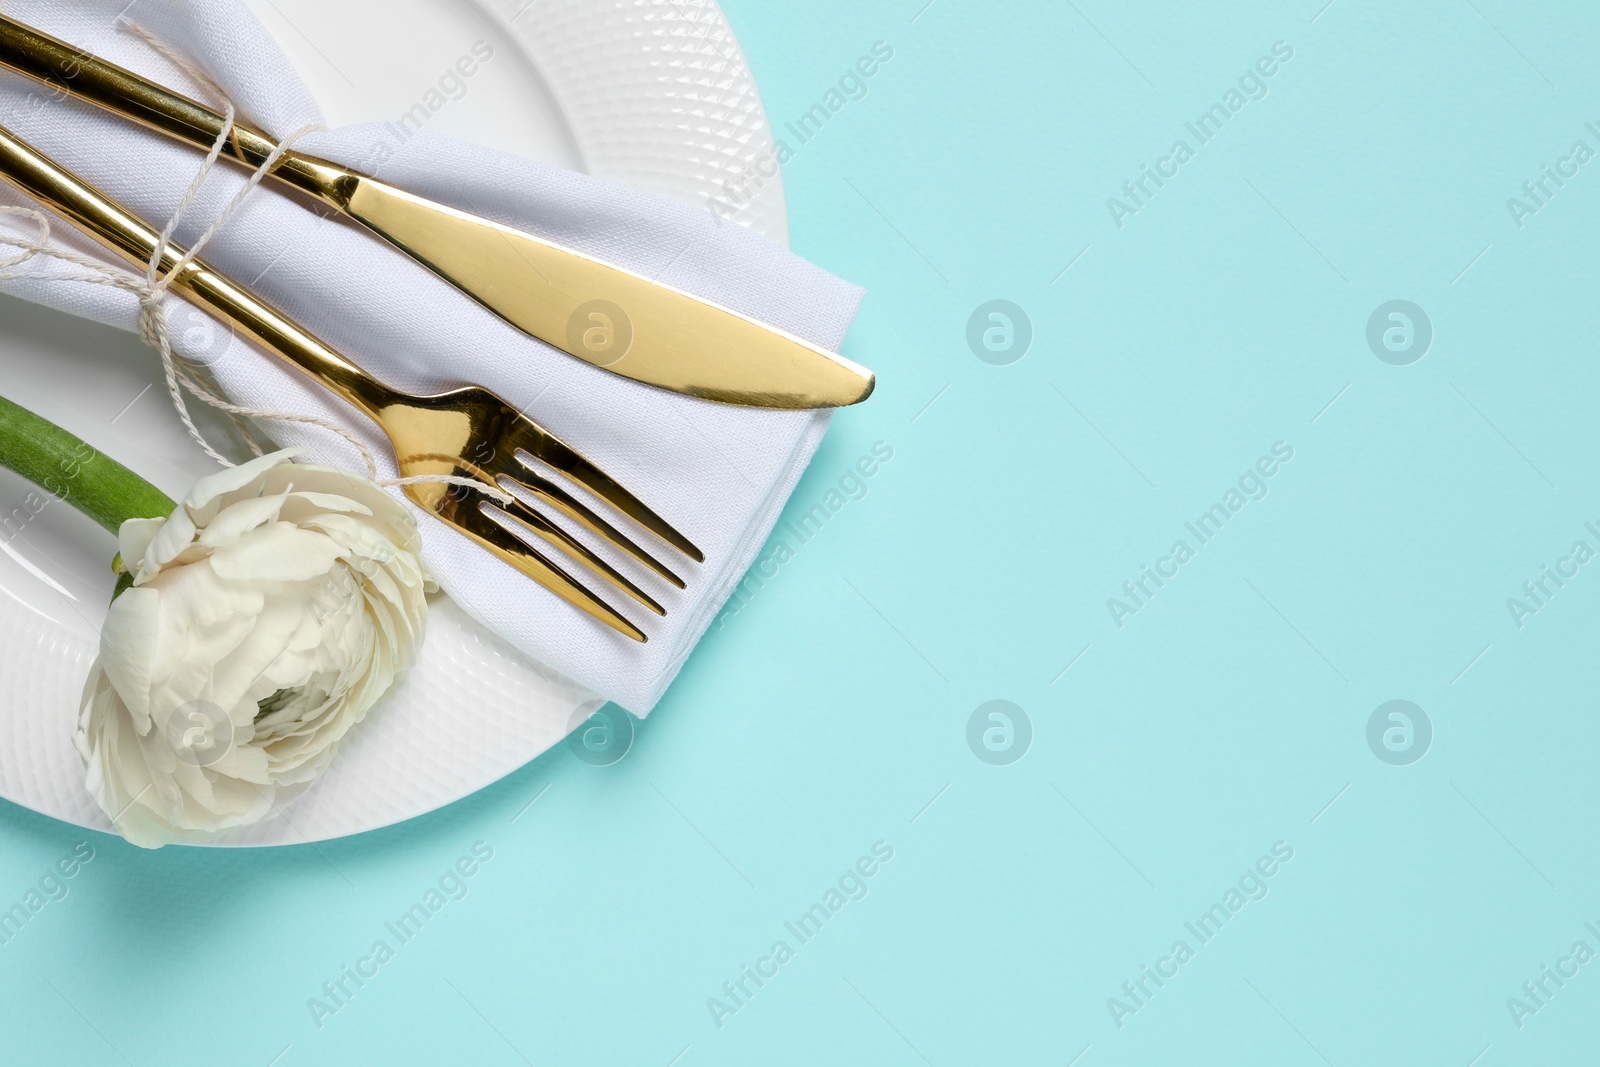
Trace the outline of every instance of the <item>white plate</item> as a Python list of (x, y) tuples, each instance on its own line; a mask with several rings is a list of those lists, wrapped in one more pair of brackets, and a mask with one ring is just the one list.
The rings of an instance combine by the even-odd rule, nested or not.
[[(736, 41), (714, 0), (246, 0), (293, 59), (334, 125), (399, 119), (427, 97), (462, 56), (484, 41), (494, 52), (469, 81), (446, 84), (446, 104), (427, 115), (427, 128), (704, 205), (740, 170), (771, 158), (773, 137)], [(432, 811), (500, 779), (554, 745), (602, 703), (598, 697), (528, 660), (441, 598), (435, 602), (422, 662), (390, 699), (351, 735), (325, 777), (276, 818), (217, 842), (229, 845), (295, 844), (360, 833)], [(105, 831), (110, 825), (83, 788), (83, 769), (69, 739), (111, 588), (112, 539), (63, 503), (38, 507), (31, 485), (0, 469), (0, 736), (0, 797), (58, 819)], [(101, 451), (121, 459), (177, 497), (212, 467), (179, 427), (163, 393), (153, 357), (133, 337), (0, 296), (0, 392), (79, 434)], [(786, 245), (787, 227), (781, 180), (771, 180), (735, 218)]]

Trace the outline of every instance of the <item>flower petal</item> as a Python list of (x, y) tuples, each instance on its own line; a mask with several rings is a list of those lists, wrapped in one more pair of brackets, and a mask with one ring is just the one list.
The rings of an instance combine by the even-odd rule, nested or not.
[(169, 520), (163, 519), (129, 519), (123, 523), (118, 533), (119, 549), (125, 569), (131, 572), (138, 572), (150, 545)]
[(197, 540), (200, 545), (212, 548), (232, 543), (265, 524), (276, 521), (286, 501), (286, 496), (278, 495), (251, 497), (223, 506), (200, 533)]
[(220, 579), (242, 582), (301, 582), (327, 574), (344, 550), (337, 542), (323, 534), (282, 524), (254, 531), (247, 539), (217, 548), (210, 558), (210, 565)]
[(305, 450), (298, 448), (290, 448), (258, 457), (244, 464), (229, 468), (207, 477), (197, 483), (183, 501), (184, 507), (195, 513), (203, 512), (220, 496), (248, 488), (267, 472), (276, 467), (288, 464)]

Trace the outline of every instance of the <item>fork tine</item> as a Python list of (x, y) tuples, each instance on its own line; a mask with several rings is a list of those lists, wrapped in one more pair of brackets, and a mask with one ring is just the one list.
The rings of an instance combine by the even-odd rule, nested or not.
[(584, 565), (592, 572), (658, 615), (666, 616), (666, 609), (626, 577), (576, 539), (519, 500), (483, 505), (508, 517), (530, 532)]
[[(693, 543), (607, 474), (553, 434), (523, 415), (519, 420), (521, 432), (515, 435), (514, 447), (526, 452), (552, 468), (565, 474), (698, 563), (704, 562), (705, 556)], [(519, 461), (530, 470), (535, 469), (519, 456)]]
[[(484, 512), (487, 498), (475, 493), (470, 498), (444, 512), (419, 500), (437, 516), (561, 599), (637, 642), (645, 643), (649, 640), (646, 634), (536, 548), (521, 539)], [(415, 487), (407, 487), (408, 494), (414, 493)]]
[(502, 489), (509, 482), (523, 489), (541, 501), (555, 508), (592, 532), (620, 549), (680, 589), (686, 588), (685, 581), (662, 563), (556, 483), (531, 471), (519, 477), (503, 474), (500, 480)]

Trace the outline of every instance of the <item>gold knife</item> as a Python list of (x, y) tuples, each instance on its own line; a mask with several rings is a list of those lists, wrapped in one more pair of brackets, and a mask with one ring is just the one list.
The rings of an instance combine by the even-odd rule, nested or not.
[[(712, 401), (775, 409), (803, 409), (845, 406), (867, 399), (876, 384), (869, 370), (772, 326), (558, 244), (428, 200), (329, 161), (290, 150), (270, 175), (363, 225), (517, 328), (589, 363), (637, 381)], [(208, 151), (224, 129), (225, 119), (215, 111), (10, 18), (0, 16), (0, 65)], [(237, 122), (223, 154), (250, 167), (259, 167), (278, 146), (266, 134)]]

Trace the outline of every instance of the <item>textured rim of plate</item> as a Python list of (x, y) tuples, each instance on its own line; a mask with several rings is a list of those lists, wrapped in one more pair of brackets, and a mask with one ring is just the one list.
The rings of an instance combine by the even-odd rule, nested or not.
[(781, 174), (775, 165), (775, 143), (761, 100), (734, 34), (715, 0), (473, 0), (515, 39), (540, 71), (573, 132), (588, 173), (703, 207), (718, 203), (732, 220), (787, 247), (789, 234)]
[[(748, 176), (774, 160), (774, 140), (755, 85), (731, 28), (714, 0), (472, 0), (535, 65), (567, 122), (589, 173), (699, 206), (731, 205), (726, 217), (787, 247), (787, 212), (780, 174), (753, 183)], [(431, 614), (428, 654), (374, 718), (355, 730), (325, 776), (275, 817), (210, 844), (241, 847), (305, 844), (375, 830), (430, 813), (496, 782), (550, 749), (603, 703), (600, 698), (528, 659), (441, 597)], [(72, 709), (95, 652), (92, 642), (12, 596), (0, 596), (0, 643), (9, 650), (0, 672), (0, 695), (17, 721), (0, 758), (0, 796), (30, 810), (89, 829), (112, 830), (84, 787), (80, 764), (63, 776), (61, 761), (47, 768), (23, 756), (71, 742), (47, 732), (68, 729), (69, 717), (29, 715), (25, 709), (54, 705), (71, 693)], [(496, 723), (493, 734), (461, 730), (440, 743), (438, 729), (425, 730), (429, 748), (403, 743), (421, 727), (487, 701), (508, 701), (530, 684), (575, 710), (565, 722), (527, 714)], [(342, 772), (359, 749), (366, 771)]]

